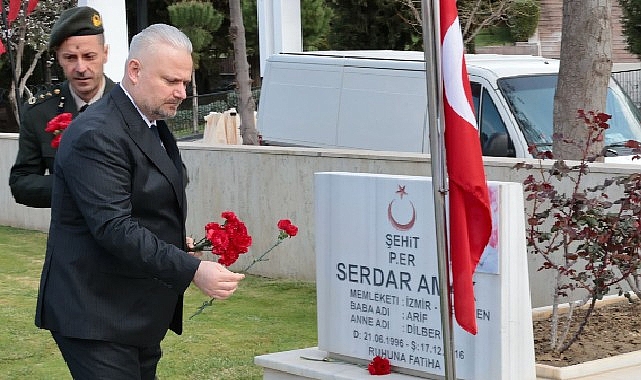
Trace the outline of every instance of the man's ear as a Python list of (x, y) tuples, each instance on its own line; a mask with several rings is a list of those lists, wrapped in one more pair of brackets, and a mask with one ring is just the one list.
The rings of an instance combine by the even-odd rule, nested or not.
[(137, 59), (131, 59), (127, 62), (126, 67), (126, 74), (132, 84), (136, 85), (139, 79), (141, 64)]
[(104, 55), (103, 64), (106, 64), (108, 60), (109, 46), (110, 45), (106, 44), (104, 46)]

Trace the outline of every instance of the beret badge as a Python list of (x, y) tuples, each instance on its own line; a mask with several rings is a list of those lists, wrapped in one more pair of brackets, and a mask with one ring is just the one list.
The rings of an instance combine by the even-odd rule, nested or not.
[(102, 25), (102, 21), (100, 15), (98, 14), (94, 14), (92, 17), (92, 22), (95, 27), (99, 27)]

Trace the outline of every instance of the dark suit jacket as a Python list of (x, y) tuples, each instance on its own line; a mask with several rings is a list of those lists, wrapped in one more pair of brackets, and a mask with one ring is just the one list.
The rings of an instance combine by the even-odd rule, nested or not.
[(51, 223), (36, 309), (36, 325), (69, 337), (100, 340), (143, 346), (160, 343), (169, 327), (179, 335), (182, 331), (182, 298), (199, 264), (199, 260), (185, 253), (185, 232), (186, 204), (181, 161), (175, 140), (162, 120), (159, 128), (167, 153), (118, 84), (113, 90), (75, 119), (66, 130), (55, 160)]
[[(47, 171), (53, 173), (53, 163), (56, 149), (51, 147), (51, 141), (54, 137), (53, 133), (45, 132), (46, 125), (51, 119), (60, 113), (66, 112), (70, 113), (75, 117), (78, 113), (77, 108), (70, 91), (68, 82), (66, 80), (60, 85), (39, 93), (28, 101), (21, 116), (21, 120), (19, 140), (19, 149), (15, 164), (11, 168), (9, 182), (11, 190), (16, 202), (32, 207), (49, 208), (51, 201), (52, 177), (44, 174)], [(113, 81), (105, 77), (106, 81), (105, 88), (105, 94), (109, 92), (114, 85)]]

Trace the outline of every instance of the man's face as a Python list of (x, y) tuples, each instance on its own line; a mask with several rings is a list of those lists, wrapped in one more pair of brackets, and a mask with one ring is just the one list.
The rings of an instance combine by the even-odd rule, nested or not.
[(147, 53), (142, 62), (137, 63), (137, 82), (135, 86), (135, 92), (134, 99), (141, 112), (151, 120), (165, 119), (175, 116), (179, 105), (186, 97), (186, 86), (190, 82), (192, 73), (192, 59), (191, 54), (185, 51), (179, 51), (168, 48)]
[(57, 59), (64, 72), (66, 78), (73, 89), (83, 100), (88, 101), (95, 96), (101, 85), (104, 74), (104, 65), (107, 61), (108, 52), (108, 48), (104, 43), (103, 35), (89, 35), (87, 36), (73, 36), (68, 38), (60, 45), (56, 51)]

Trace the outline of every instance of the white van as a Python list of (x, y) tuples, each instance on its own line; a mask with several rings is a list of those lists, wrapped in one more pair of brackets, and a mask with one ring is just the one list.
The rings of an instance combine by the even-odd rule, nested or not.
[[(267, 60), (261, 91), (257, 127), (267, 145), (288, 145), (312, 147), (347, 148), (430, 153), (426, 127), (426, 83), (423, 51), (317, 51), (313, 52), (275, 54)], [(531, 157), (527, 147), (533, 144), (544, 150), (551, 149), (552, 135), (553, 102), (559, 64), (558, 60), (522, 55), (466, 55), (466, 59), (483, 152), (485, 156)], [(607, 152), (611, 155), (625, 156), (631, 154), (623, 144), (627, 140), (641, 141), (641, 114), (615, 81), (611, 80), (608, 93), (606, 112), (613, 116), (606, 134)]]

